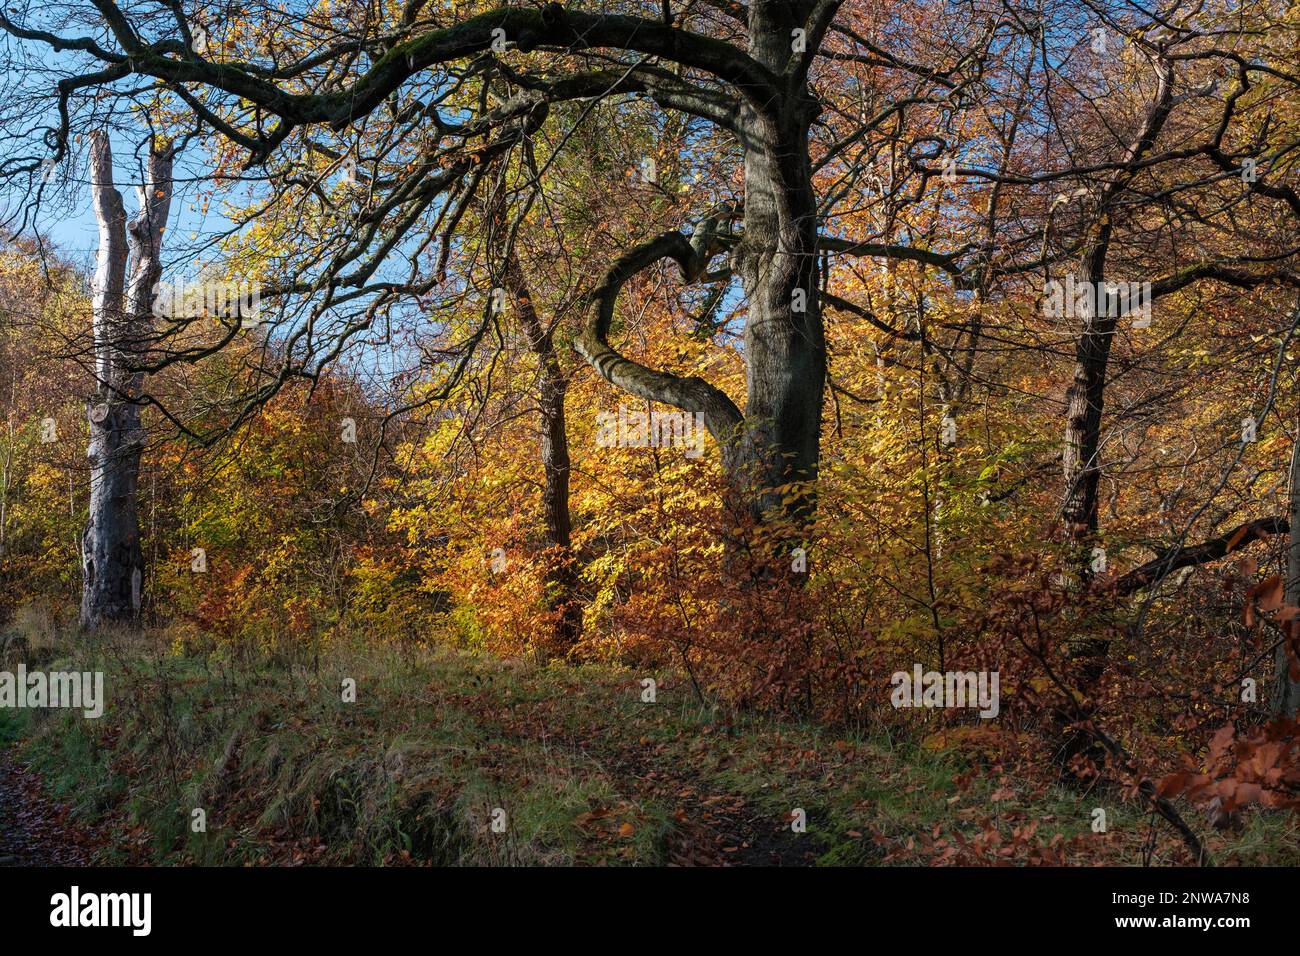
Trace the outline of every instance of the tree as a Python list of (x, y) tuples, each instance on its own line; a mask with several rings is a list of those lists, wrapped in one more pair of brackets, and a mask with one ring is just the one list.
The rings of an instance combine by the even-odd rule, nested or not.
[[(1117, 260), (1151, 278), (1155, 298), (1210, 280), (1248, 289), (1297, 281), (1288, 236), (1269, 237), (1261, 251), (1223, 253), (1200, 239), (1234, 227), (1235, 199), (1196, 219), (1182, 216), (1187, 195), (1222, 192), (1249, 158), (1261, 175), (1242, 190), (1251, 204), (1291, 203), (1273, 168), (1290, 150), (1288, 137), (1245, 137), (1262, 108), (1253, 92), (1262, 81), (1292, 92), (1297, 78), (1273, 49), (1187, 17), (1049, 3), (999, 7), (908, 4), (896, 16), (843, 0), (720, 0), (655, 8), (632, 2), (592, 11), (551, 4), (460, 13), (413, 0), (391, 16), (341, 4), (326, 6), (319, 22), (272, 10), (249, 17), (95, 0), (89, 33), (69, 33), (57, 13), (0, 14), (0, 26), (28, 45), (68, 54), (54, 86), (44, 85), (54, 123), (23, 126), (15, 144), (40, 136), (62, 157), (70, 135), (112, 90), (114, 103), (164, 100), (175, 123), (191, 124), (209, 142), (217, 178), (233, 175), (271, 187), (238, 227), (251, 227), (266, 210), (278, 209), (312, 235), (293, 250), (262, 252), (265, 297), (277, 301), (282, 360), (244, 404), (243, 417), (294, 377), (314, 378), (350, 346), (376, 333), (382, 338), (433, 297), (463, 305), (489, 295), (481, 262), (461, 261), (451, 282), (448, 263), (466, 250), (461, 230), (482, 186), (561, 115), (579, 122), (601, 105), (636, 98), (731, 139), (740, 191), (684, 213), (677, 228), (630, 243), (605, 269), (594, 266), (588, 316), (572, 345), (603, 377), (632, 395), (702, 415), (719, 448), (731, 498), (752, 517), (809, 518), (819, 471), (827, 361), (823, 306), (870, 323), (892, 339), (915, 341), (944, 377), (940, 399), (966, 397), (985, 333), (979, 314), (936, 332), (907, 328), (827, 289), (863, 258), (941, 276), (954, 294), (988, 302), (1064, 267), (1093, 288), (1109, 282)], [(687, 283), (737, 283), (745, 304), (743, 403), (703, 377), (643, 365), (617, 344), (620, 294), (667, 260)], [(1062, 515), (1071, 535), (1087, 538), (1096, 529), (1106, 386), (1116, 315), (1084, 313), (1064, 418)], [(478, 329), (436, 348), (444, 398), (471, 364), (493, 321), (486, 301)], [(202, 360), (218, 344), (166, 350), (163, 361)], [(35, 168), (38, 158), (16, 152), (0, 172), (12, 177)], [(1268, 23), (1267, 5), (1253, 4), (1250, 16)], [(301, 57), (304, 38), (322, 49)]]
[(87, 452), (91, 467), (89, 516), (83, 538), (82, 626), (92, 629), (105, 622), (134, 620), (140, 612), (143, 566), (137, 498), (140, 461), (147, 437), (141, 423), (139, 399), (142, 387), (141, 358), (152, 339), (152, 315), (155, 290), (162, 273), (161, 245), (171, 199), (172, 150), (151, 145), (145, 179), (139, 188), (139, 214), (128, 223), (121, 194), (114, 186), (111, 148), (107, 132), (98, 129), (91, 134), (90, 173), (99, 240), (93, 290), (94, 347), (97, 390), (88, 405), (90, 436)]
[(538, 398), (541, 429), (539, 448), (544, 476), (542, 499), (543, 517), (550, 546), (556, 550), (550, 581), (553, 592), (551, 601), (559, 610), (557, 637), (561, 646), (571, 646), (581, 630), (581, 607), (575, 592), (577, 575), (572, 550), (572, 523), (569, 501), (571, 465), (565, 415), (565, 398), (568, 386), (568, 376), (562, 367), (554, 342), (555, 324), (545, 324), (538, 313), (518, 256), (512, 245), (507, 253), (503, 278), (504, 287), (511, 296), (530, 347), (539, 364)]
[[(426, 149), (415, 174), (384, 185), (387, 195), (376, 212), (395, 215), (406, 203), (421, 211), (444, 192), (473, 191), (483, 165), (499, 157), (544, 119), (550, 105), (575, 99), (630, 94), (648, 96), (665, 109), (684, 112), (733, 133), (744, 150), (744, 195), (740, 208), (696, 222), (690, 234), (674, 233), (649, 240), (621, 257), (592, 294), (593, 316), (574, 345), (604, 377), (636, 395), (701, 414), (722, 448), (726, 470), (756, 516), (785, 506), (791, 484), (815, 481), (826, 365), (817, 269), (821, 212), (812, 180), (809, 137), (822, 108), (809, 85), (809, 73), (839, 7), (838, 0), (718, 6), (729, 33), (742, 27), (749, 35), (746, 51), (724, 40), (677, 25), (670, 10), (661, 22), (619, 13), (588, 13), (552, 4), (541, 9), (504, 7), (444, 25), (419, 2), (408, 5), (396, 33), (347, 38), (325, 58), (369, 65), (338, 91), (308, 62), (280, 65), (274, 50), (267, 65), (212, 55), (194, 42), (194, 24), (177, 9), (174, 24), (182, 38), (146, 39), (164, 25), (144, 8), (102, 6), (110, 36), (70, 38), (3, 20), (15, 36), (88, 54), (102, 63), (102, 72), (69, 77), (59, 96), (133, 76), (155, 78), (207, 125), (249, 151), (249, 165), (264, 164), (296, 128), (344, 129), (395, 103), (403, 84), (432, 68), (457, 88), (478, 71), (516, 88), (503, 104), (464, 125), (432, 113), (432, 128), (454, 137), (487, 139), (480, 148)], [(745, 411), (707, 382), (646, 368), (620, 354), (608, 341), (618, 293), (629, 278), (666, 257), (678, 261), (688, 282), (705, 277), (713, 256), (727, 251), (749, 304), (744, 341), (749, 370)], [(562, 78), (514, 70), (495, 56), (508, 50), (557, 54), (614, 51), (632, 57), (623, 63)], [(336, 289), (363, 288), (368, 266), (349, 276), (335, 269), (329, 280)], [(273, 291), (287, 295), (321, 288), (316, 282), (285, 283)], [(393, 227), (381, 214), (361, 219)], [(277, 118), (269, 129), (255, 115)]]
[[(1300, 649), (1297, 645), (1297, 636), (1300, 626), (1292, 620), (1282, 624), (1283, 636), (1275, 656), (1276, 684), (1271, 702), (1273, 714), (1295, 719), (1300, 710), (1300, 681), (1294, 669), (1300, 666)], [(1300, 526), (1300, 431), (1292, 451), (1288, 488), (1289, 506), (1287, 521), (1290, 537), (1287, 549), (1285, 568), (1284, 606), (1300, 609), (1300, 533), (1296, 533)]]

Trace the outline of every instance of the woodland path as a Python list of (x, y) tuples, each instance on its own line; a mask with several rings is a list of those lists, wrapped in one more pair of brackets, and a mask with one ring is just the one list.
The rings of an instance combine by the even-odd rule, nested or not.
[(69, 808), (56, 800), (47, 792), (39, 775), (19, 761), (13, 744), (0, 744), (0, 866), (83, 866), (89, 864), (95, 844), (94, 835), (72, 822)]

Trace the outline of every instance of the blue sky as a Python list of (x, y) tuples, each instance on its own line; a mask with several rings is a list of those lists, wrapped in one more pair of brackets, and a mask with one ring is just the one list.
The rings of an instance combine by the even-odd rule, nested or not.
[[(64, 188), (57, 201), (44, 204), (35, 226), (50, 241), (55, 244), (62, 255), (77, 265), (92, 268), (98, 241), (98, 233), (91, 203), (91, 192), (86, 172), (87, 146), (84, 140), (75, 146), (77, 153), (69, 169), (60, 168), (59, 175), (65, 177)], [(200, 164), (189, 165), (182, 154), (176, 165), (177, 185), (170, 212), (168, 232), (178, 239), (169, 245), (173, 251), (195, 245), (192, 236), (197, 235), (199, 240), (228, 230), (231, 224), (219, 211), (216, 203), (204, 214), (197, 197), (197, 184), (192, 178), (199, 173)], [(135, 154), (139, 146), (125, 134), (114, 131), (110, 139), (114, 154), (114, 182), (123, 197), (128, 217), (138, 212), (136, 189), (141, 181), (141, 170)], [(188, 272), (184, 263), (167, 259), (168, 243), (163, 244), (168, 274)]]

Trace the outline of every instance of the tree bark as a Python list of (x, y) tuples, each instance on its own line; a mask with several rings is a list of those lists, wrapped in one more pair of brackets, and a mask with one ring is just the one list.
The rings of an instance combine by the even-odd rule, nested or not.
[[(1090, 296), (1087, 301), (1091, 304), (1082, 318), (1083, 326), (1077, 341), (1072, 383), (1067, 393), (1067, 413), (1064, 434), (1063, 462), (1065, 491), (1061, 511), (1067, 537), (1084, 542), (1096, 532), (1098, 525), (1097, 505), (1100, 476), (1100, 441), (1109, 353), (1117, 322), (1107, 308), (1096, 309), (1096, 298)], [(1104, 218), (1097, 227), (1076, 279), (1084, 288), (1103, 289), (1106, 256), (1112, 226)]]
[[(1284, 623), (1283, 628), (1286, 640), (1278, 648), (1275, 659), (1275, 686), (1271, 704), (1274, 715), (1295, 719), (1300, 709), (1300, 680), (1293, 676), (1293, 668), (1298, 666), (1297, 657), (1300, 653), (1300, 621), (1293, 620)], [(1288, 510), (1290, 535), (1287, 553), (1287, 575), (1283, 603), (1289, 607), (1300, 607), (1300, 534), (1296, 533), (1300, 526), (1300, 430), (1292, 454), (1289, 478), (1289, 505)]]
[[(107, 134), (98, 130), (91, 136), (91, 181), (100, 242), (94, 283), (93, 320), (97, 388), (88, 405), (89, 434), (90, 494), (88, 520), (83, 537), (82, 627), (94, 629), (105, 623), (138, 620), (144, 573), (137, 506), (139, 466), (145, 439), (138, 402), (143, 376), (134, 370), (152, 332), (152, 301), (161, 270), (160, 251), (172, 191), (170, 150), (151, 149), (144, 184), (139, 188), (140, 213), (127, 224), (121, 193), (114, 187), (111, 149)], [(129, 286), (125, 283), (128, 248), (132, 263)]]
[[(594, 315), (575, 341), (575, 347), (605, 378), (633, 394), (701, 415), (721, 450), (722, 465), (738, 509), (759, 522), (775, 517), (804, 519), (815, 506), (811, 488), (817, 477), (826, 362), (824, 329), (817, 281), (818, 221), (808, 144), (809, 129), (821, 109), (806, 85), (805, 64), (794, 61), (794, 30), (809, 27), (809, 44), (816, 45), (820, 24), (828, 23), (836, 5), (833, 1), (817, 5), (760, 0), (749, 5), (749, 53), (761, 66), (786, 80), (783, 91), (760, 104), (746, 101), (735, 120), (735, 131), (744, 150), (743, 236), (732, 252), (732, 264), (743, 284), (747, 310), (744, 338), (748, 400), (743, 415), (729, 397), (699, 377), (683, 377), (647, 368), (617, 353), (607, 341), (619, 290), (634, 274), (664, 258), (675, 259), (688, 283), (703, 274), (716, 248), (713, 220), (698, 223), (691, 238), (671, 231), (624, 254), (593, 292)], [(806, 495), (791, 496), (791, 483), (803, 484)]]
[(809, 127), (820, 111), (799, 72), (791, 73), (793, 56), (793, 30), (804, 27), (810, 9), (801, 5), (760, 0), (750, 6), (750, 55), (777, 75), (798, 76), (783, 101), (761, 112), (746, 103), (739, 119), (745, 152), (744, 237), (733, 258), (744, 287), (748, 312), (744, 333), (747, 374), (747, 401), (740, 447), (731, 464), (732, 481), (746, 490), (755, 518), (789, 512), (787, 484), (808, 483), (809, 496), (792, 504), (794, 513), (806, 516), (812, 508), (811, 487), (817, 477), (826, 367), (825, 341), (816, 267), (818, 259), (818, 216), (808, 148)]
[[(794, 117), (780, 123), (754, 118), (746, 123), (757, 144), (747, 149), (745, 163), (745, 235), (734, 257), (744, 287), (748, 311), (744, 333), (747, 393), (744, 428), (730, 469), (733, 484), (747, 490), (755, 518), (782, 513), (789, 483), (811, 483), (816, 481), (826, 365), (824, 331), (816, 280), (817, 242), (815, 202), (811, 188), (806, 147), (807, 128)], [(806, 515), (811, 509), (811, 498), (795, 503), (794, 511)]]
[(1173, 105), (1173, 68), (1169, 61), (1161, 57), (1154, 65), (1159, 88), (1137, 134), (1124, 151), (1124, 168), (1112, 175), (1101, 191), (1095, 220), (1085, 245), (1077, 282), (1092, 290), (1077, 343), (1073, 380), (1067, 395), (1067, 415), (1063, 438), (1064, 494), (1061, 511), (1067, 538), (1081, 543), (1081, 567), (1087, 571), (1087, 541), (1098, 528), (1097, 501), (1101, 474), (1100, 439), (1110, 347), (1119, 319), (1104, 293), (1112, 230), (1113, 205), (1122, 194), (1136, 173), (1138, 160), (1150, 150), (1166, 124)]
[(556, 638), (560, 647), (569, 648), (577, 641), (582, 629), (582, 607), (577, 598), (577, 571), (572, 550), (572, 528), (569, 501), (571, 465), (564, 408), (568, 382), (554, 346), (553, 330), (544, 326), (536, 310), (516, 252), (512, 246), (507, 254), (504, 277), (506, 288), (513, 298), (521, 324), (539, 364), (539, 406), (541, 421), (540, 453), (544, 470), (543, 517), (548, 543), (556, 553), (547, 582), (549, 604), (557, 613)]

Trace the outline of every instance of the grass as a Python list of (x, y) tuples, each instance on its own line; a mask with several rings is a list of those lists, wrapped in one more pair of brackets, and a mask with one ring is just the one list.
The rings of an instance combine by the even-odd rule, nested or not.
[[(40, 770), (48, 789), (105, 838), (98, 857), (105, 863), (208, 864), (436, 864), (483, 865), (727, 863), (844, 865), (945, 862), (1138, 863), (1151, 826), (1140, 806), (1105, 793), (1009, 778), (997, 771), (987, 743), (937, 748), (932, 740), (892, 738), (882, 730), (855, 733), (735, 714), (700, 703), (686, 682), (604, 666), (547, 667), (495, 660), (439, 648), (334, 647), (309, 664), (181, 653), (161, 635), (112, 635), (92, 641), (71, 634), (41, 633), (31, 638), (31, 654), (50, 669), (104, 670), (108, 701), (104, 718), (91, 721), (71, 711), (0, 710), (0, 740), (18, 740), (21, 756)], [(1240, 834), (1209, 834), (1210, 845), (1221, 862), (1297, 863), (1297, 824), (1288, 815), (1251, 813)], [(1180, 848), (1166, 830), (1156, 830), (1155, 862), (1180, 860)], [(641, 678), (659, 679), (656, 702), (642, 702)], [(1107, 833), (1092, 833), (1092, 808), (1107, 809)], [(806, 833), (791, 830), (791, 811), (805, 811)], [(356, 703), (343, 701), (344, 679), (356, 681)], [(196, 833), (196, 809), (207, 825)]]

